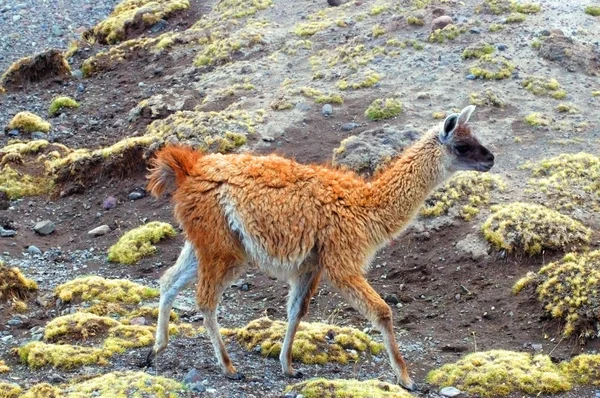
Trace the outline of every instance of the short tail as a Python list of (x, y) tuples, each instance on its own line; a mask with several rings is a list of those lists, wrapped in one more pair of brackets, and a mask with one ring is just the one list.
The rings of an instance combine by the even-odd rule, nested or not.
[(172, 182), (177, 186), (181, 185), (184, 180), (188, 177), (201, 155), (201, 153), (187, 146), (175, 145), (169, 145), (158, 151), (155, 157), (151, 161), (150, 173), (148, 176), (149, 181), (147, 187), (148, 191), (155, 197), (161, 196)]

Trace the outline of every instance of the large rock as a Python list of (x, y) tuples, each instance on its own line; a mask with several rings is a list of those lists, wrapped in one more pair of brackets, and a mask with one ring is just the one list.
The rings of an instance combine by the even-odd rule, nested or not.
[(93, 229), (88, 232), (88, 235), (95, 237), (104, 235), (110, 232), (111, 230), (109, 226), (107, 225), (103, 225)]
[(39, 234), (42, 235), (48, 235), (54, 232), (55, 230), (55, 225), (52, 221), (48, 220), (44, 220), (37, 223), (34, 227), (34, 231)]
[(442, 29), (448, 25), (454, 24), (452, 18), (446, 15), (442, 15), (442, 16), (436, 18), (432, 21), (431, 28), (432, 31), (440, 29)]
[(558, 30), (552, 30), (547, 38), (543, 40), (539, 52), (541, 56), (550, 61), (556, 62), (564, 67), (569, 71), (574, 72), (580, 70), (591, 76), (600, 76), (600, 48), (597, 46), (588, 46), (577, 42), (573, 39), (564, 35), (562, 31)]

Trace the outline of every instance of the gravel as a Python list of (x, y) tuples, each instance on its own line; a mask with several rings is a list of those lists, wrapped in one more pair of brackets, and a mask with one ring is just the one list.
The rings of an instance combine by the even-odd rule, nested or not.
[(20, 58), (31, 55), (49, 48), (59, 48), (66, 49), (71, 41), (78, 38), (82, 32), (91, 27), (108, 15), (119, 0), (105, 0), (101, 1), (89, 0), (0, 0), (0, 71), (6, 70), (12, 63)]

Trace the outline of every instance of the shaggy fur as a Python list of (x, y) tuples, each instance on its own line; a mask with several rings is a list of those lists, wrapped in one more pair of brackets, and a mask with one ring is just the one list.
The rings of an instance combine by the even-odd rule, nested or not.
[[(365, 273), (376, 251), (405, 228), (431, 191), (458, 169), (488, 171), (493, 164), (493, 155), (476, 140), (466, 123), (474, 107), (468, 107), (462, 113), (449, 116), (443, 125), (428, 132), (372, 180), (368, 181), (353, 173), (316, 165), (303, 165), (278, 156), (200, 154), (187, 147), (167, 146), (156, 155), (148, 187), (154, 196), (162, 195), (169, 180), (174, 180), (177, 187), (173, 196), (175, 216), (183, 227), (189, 241), (176, 265), (160, 282), (165, 300), (161, 300), (161, 312), (170, 310), (171, 299), (179, 291), (172, 287), (190, 285), (189, 269), (197, 262), (197, 305), (205, 315), (205, 323), (219, 360), (227, 377), (240, 378), (224, 349), (216, 321), (216, 309), (222, 292), (249, 262), (291, 284), (288, 306), (288, 327), (280, 357), (284, 374), (296, 377), (301, 376), (291, 367), (291, 348), (296, 329), (324, 273), (350, 304), (370, 320), (380, 330), (393, 367), (401, 385), (409, 389), (414, 387), (395, 340), (391, 309), (366, 280)], [(166, 348), (166, 330), (160, 321), (154, 353)]]

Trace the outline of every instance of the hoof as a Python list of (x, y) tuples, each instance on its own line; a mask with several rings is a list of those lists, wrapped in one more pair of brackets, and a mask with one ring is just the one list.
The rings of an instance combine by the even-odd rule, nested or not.
[(303, 373), (300, 371), (293, 370), (292, 372), (286, 372), (286, 376), (290, 377), (291, 378), (300, 379), (304, 377)]
[(417, 385), (410, 379), (405, 380), (407, 381), (400, 381), (400, 386), (409, 391), (417, 391)]
[(153, 365), (154, 359), (156, 358), (156, 354), (154, 350), (155, 349), (150, 349), (147, 355), (145, 362), (142, 362), (140, 367), (152, 367)]
[(232, 374), (225, 374), (225, 376), (227, 379), (237, 381), (242, 380), (246, 377), (245, 376), (243, 373), (239, 372), (236, 372)]

